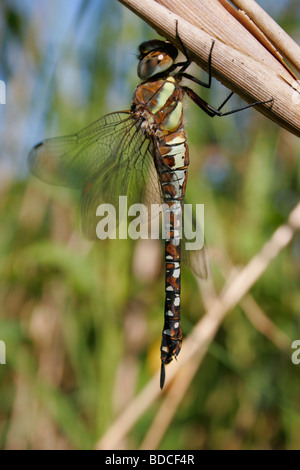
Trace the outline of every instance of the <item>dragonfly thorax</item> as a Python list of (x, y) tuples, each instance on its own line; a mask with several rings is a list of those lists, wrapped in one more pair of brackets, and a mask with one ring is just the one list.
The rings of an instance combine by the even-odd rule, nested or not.
[(139, 46), (140, 56), (139, 55), (138, 74), (139, 78), (145, 80), (165, 72), (169, 72), (170, 69), (173, 65), (178, 53), (177, 49), (174, 45), (167, 41), (151, 40), (143, 43)]

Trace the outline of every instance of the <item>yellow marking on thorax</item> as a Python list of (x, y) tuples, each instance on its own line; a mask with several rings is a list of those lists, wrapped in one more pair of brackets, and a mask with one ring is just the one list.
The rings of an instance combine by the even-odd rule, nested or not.
[(162, 129), (166, 130), (170, 132), (171, 132), (177, 129), (181, 121), (182, 117), (182, 103), (180, 102), (179, 101), (174, 109), (168, 116), (164, 121), (162, 125), (161, 124)]
[(157, 94), (156, 105), (151, 108), (151, 112), (154, 114), (161, 110), (164, 106), (170, 97), (173, 93), (175, 89), (174, 81), (171, 81), (167, 79), (164, 84), (160, 90)]

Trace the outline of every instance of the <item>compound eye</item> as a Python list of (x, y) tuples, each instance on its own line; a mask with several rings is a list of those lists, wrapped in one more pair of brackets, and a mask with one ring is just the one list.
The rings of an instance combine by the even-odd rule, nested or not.
[(141, 59), (138, 65), (138, 76), (142, 79), (147, 79), (159, 73), (165, 72), (167, 70), (173, 65), (173, 60), (168, 54), (161, 52), (152, 51), (146, 56)]

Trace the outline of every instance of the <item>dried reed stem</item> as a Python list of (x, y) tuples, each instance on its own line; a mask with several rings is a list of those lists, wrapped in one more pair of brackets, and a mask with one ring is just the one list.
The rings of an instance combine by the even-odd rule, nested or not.
[(253, 0), (231, 0), (234, 5), (247, 14), (252, 20), (272, 43), (281, 54), (300, 72), (300, 48), (296, 42), (266, 13), (261, 6), (260, 6)]

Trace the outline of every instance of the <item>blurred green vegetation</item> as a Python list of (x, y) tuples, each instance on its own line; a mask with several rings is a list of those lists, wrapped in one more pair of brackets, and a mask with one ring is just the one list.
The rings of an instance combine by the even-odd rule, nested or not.
[[(26, 156), (31, 147), (43, 138), (76, 131), (109, 111), (128, 109), (136, 83), (136, 48), (141, 41), (156, 36), (144, 23), (116, 2), (16, 1), (1, 3), (0, 10), (3, 26), (0, 35), (0, 78), (7, 82), (7, 105), (0, 108), (1, 167), (0, 186), (0, 339), (6, 343), (6, 365), (0, 365), (0, 446), (4, 449), (92, 449), (121, 410), (147, 382), (159, 366), (159, 349), (164, 307), (164, 267), (160, 244), (135, 243), (130, 240), (105, 241), (92, 244), (83, 239), (80, 233), (78, 195), (62, 188), (50, 187), (29, 176), (26, 167)], [(188, 201), (205, 204), (205, 238), (210, 251), (213, 281), (217, 292), (221, 290), (232, 265), (245, 265), (261, 248), (299, 200), (299, 140), (251, 109), (237, 116), (211, 120), (191, 103), (186, 110), (191, 162), (188, 187)], [(227, 316), (175, 416), (161, 444), (161, 449), (300, 449), (300, 367), (291, 362), (292, 349), (277, 346), (272, 330), (267, 338), (253, 324), (242, 306), (238, 306)], [(257, 305), (289, 340), (300, 339), (300, 236), (298, 234), (261, 277), (250, 292)], [(204, 306), (191, 270), (184, 268), (182, 283), (183, 332), (186, 337), (204, 313)], [(296, 2), (286, 0), (276, 19), (294, 38), (299, 37), (299, 9)], [(159, 403), (155, 403), (138, 422), (122, 445), (126, 448), (138, 448), (150, 425)], [(214, 81), (212, 91), (201, 90), (201, 95), (215, 106), (228, 91)], [(193, 74), (202, 74), (195, 66)], [(68, 13), (71, 2), (74, 10)]]

